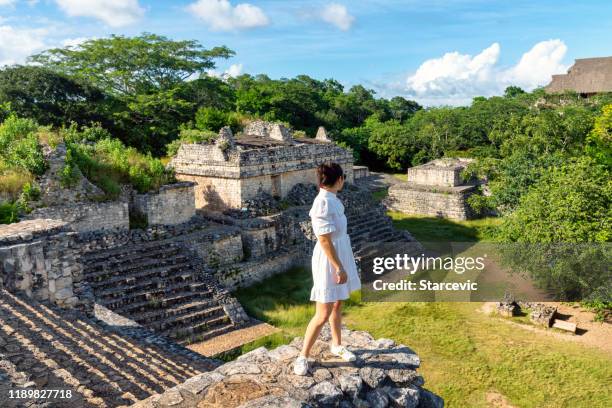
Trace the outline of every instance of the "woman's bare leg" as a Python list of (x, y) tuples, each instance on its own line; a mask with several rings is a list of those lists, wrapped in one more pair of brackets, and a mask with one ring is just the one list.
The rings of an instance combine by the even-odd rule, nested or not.
[(341, 345), (341, 325), (342, 317), (341, 313), (342, 301), (338, 300), (339, 301), (334, 302), (333, 307), (328, 320), (329, 320), (331, 330), (332, 342), (333, 346), (337, 346)]
[(314, 316), (308, 324), (305, 335), (301, 355), (305, 357), (309, 356), (311, 348), (318, 337), (324, 324), (326, 323), (333, 309), (334, 303), (322, 303), (316, 302), (316, 311)]

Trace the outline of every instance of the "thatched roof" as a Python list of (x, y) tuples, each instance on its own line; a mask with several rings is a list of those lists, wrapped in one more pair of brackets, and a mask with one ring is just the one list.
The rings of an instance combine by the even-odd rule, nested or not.
[(612, 92), (612, 57), (602, 57), (598, 58), (594, 58), (576, 59), (574, 65), (569, 69), (567, 74), (559, 75), (553, 75), (551, 83), (544, 89), (549, 93), (556, 93), (571, 90), (580, 93), (590, 94), (595, 93)]

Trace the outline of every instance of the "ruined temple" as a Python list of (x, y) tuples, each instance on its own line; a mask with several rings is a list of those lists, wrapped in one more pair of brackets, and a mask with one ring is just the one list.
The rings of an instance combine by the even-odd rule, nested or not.
[[(273, 211), (268, 215), (196, 209), (198, 182), (180, 181), (145, 194), (129, 192), (112, 201), (81, 200), (69, 191), (74, 200), (62, 200), (56, 172), (49, 171), (42, 200), (49, 204), (36, 209), (20, 222), (0, 227), (0, 407), (48, 407), (49, 400), (32, 397), (20, 400), (6, 399), (7, 389), (70, 389), (71, 398), (51, 401), (54, 407), (110, 407), (136, 405), (140, 407), (267, 406), (385, 406), (443, 407), (442, 399), (423, 388), (423, 379), (416, 371), (421, 360), (410, 348), (387, 339), (375, 339), (365, 332), (344, 332), (360, 359), (353, 367), (336, 366), (325, 347), (330, 335), (324, 333), (314, 348), (322, 362), (311, 377), (295, 377), (291, 364), (300, 346), (300, 339), (274, 350), (258, 349), (228, 364), (192, 351), (191, 344), (224, 336), (259, 322), (248, 316), (231, 292), (296, 266), (309, 267), (314, 240), (308, 211), (317, 192), (312, 161), (327, 159), (343, 163), (351, 180), (351, 153), (329, 142), (322, 128), (315, 139), (293, 138), (284, 128), (261, 123), (252, 126), (268, 127), (267, 136), (252, 136), (260, 130), (247, 130), (247, 136), (234, 137), (225, 128), (213, 145), (186, 145), (182, 153), (194, 146), (219, 155), (212, 157), (239, 174), (250, 169), (265, 175), (230, 179), (240, 188), (279, 175), (287, 183), (282, 206), (258, 203)], [(408, 232), (395, 230), (381, 203), (373, 199), (369, 189), (349, 182), (339, 196), (345, 205), (352, 245), (361, 269), (376, 256), (405, 252), (404, 246), (415, 242)], [(66, 153), (60, 144), (51, 155), (60, 167)], [(147, 225), (137, 227), (129, 223), (135, 213), (145, 218)], [(198, 163), (190, 165), (199, 175), (210, 169), (210, 161), (203, 161), (198, 173)], [(230, 191), (224, 192), (229, 202), (234, 202)], [(225, 155), (236, 162), (224, 161)]]
[(573, 91), (587, 97), (601, 93), (612, 92), (612, 57), (602, 57), (600, 58), (594, 58), (576, 59), (574, 65), (568, 69), (567, 74), (553, 75), (551, 83), (544, 88), (547, 93), (558, 93), (566, 91)]
[(385, 203), (389, 209), (408, 214), (414, 214), (463, 220), (470, 218), (472, 214), (466, 201), (468, 197), (476, 192), (477, 184), (473, 179), (468, 182), (463, 181), (461, 174), (470, 162), (470, 159), (450, 158), (443, 158), (407, 169), (407, 182), (396, 184), (390, 187), (388, 196)]
[(275, 197), (284, 198), (295, 185), (301, 183), (316, 183), (315, 166), (328, 160), (342, 165), (349, 182), (353, 182), (353, 159), (352, 152), (333, 143), (328, 137), (324, 128), (320, 127), (315, 138), (295, 137), (290, 130), (281, 124), (258, 121), (253, 121), (246, 126), (243, 132), (234, 136), (228, 127), (221, 129), (218, 137), (213, 143), (183, 144), (170, 164), (175, 170), (177, 179), (196, 182), (196, 207), (214, 210), (243, 207), (246, 201), (264, 193)]

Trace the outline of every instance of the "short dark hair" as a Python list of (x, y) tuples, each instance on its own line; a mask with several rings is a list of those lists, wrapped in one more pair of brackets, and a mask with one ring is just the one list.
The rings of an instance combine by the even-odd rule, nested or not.
[(340, 165), (336, 163), (323, 163), (318, 166), (316, 170), (318, 183), (320, 187), (321, 186), (332, 187), (341, 177), (345, 177), (343, 171)]

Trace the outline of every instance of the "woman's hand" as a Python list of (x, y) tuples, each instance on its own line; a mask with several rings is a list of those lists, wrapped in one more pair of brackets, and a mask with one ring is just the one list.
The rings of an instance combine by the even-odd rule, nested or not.
[(343, 284), (347, 282), (348, 277), (346, 272), (341, 268), (341, 269), (336, 270), (336, 283), (341, 284)]

